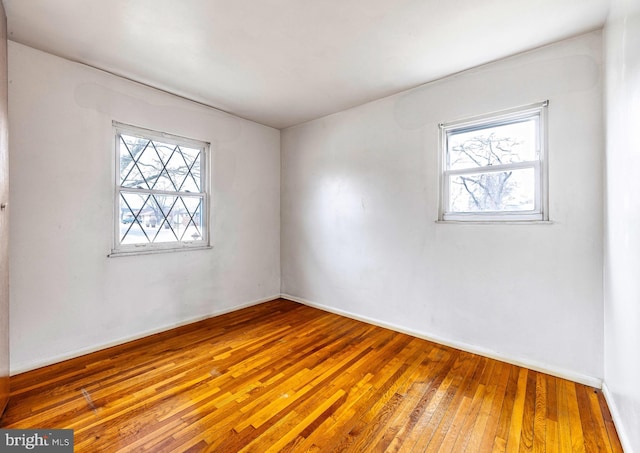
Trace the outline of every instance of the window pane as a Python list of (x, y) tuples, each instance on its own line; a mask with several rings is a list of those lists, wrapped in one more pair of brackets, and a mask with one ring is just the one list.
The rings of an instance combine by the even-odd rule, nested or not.
[(145, 194), (122, 192), (120, 200), (120, 243), (125, 244), (138, 244), (199, 241), (203, 241), (202, 198), (194, 196), (171, 196), (152, 194)]
[(155, 141), (152, 141), (153, 147), (149, 147), (147, 151), (143, 154), (143, 173), (153, 189), (157, 190), (174, 191), (178, 190), (175, 181), (176, 177), (175, 173), (166, 166), (175, 153), (177, 146)]
[(120, 138), (120, 161), (121, 185), (124, 187), (150, 189), (168, 191), (201, 192), (200, 168), (201, 158), (201, 150), (182, 147), (176, 145), (129, 136), (122, 134)]
[(524, 121), (509, 124), (499, 125), (468, 131), (458, 132), (454, 130), (447, 134), (448, 169), (459, 169), (481, 167), (531, 161), (537, 160), (537, 118), (531, 118)]
[(485, 212), (500, 211), (511, 212), (532, 211), (535, 207), (535, 170), (531, 168), (520, 169), (502, 172), (487, 172), (475, 174), (449, 176), (449, 212)]
[(182, 241), (199, 241), (203, 240), (202, 234), (203, 230), (202, 215), (202, 199), (197, 197), (180, 196), (180, 205), (178, 208), (180, 215), (178, 220), (181, 226), (178, 229)]
[(157, 210), (150, 195), (143, 194), (121, 193), (120, 204), (120, 241), (124, 244), (140, 244), (152, 242), (153, 234), (152, 229), (156, 226), (157, 220), (155, 214)]
[(167, 163), (167, 171), (176, 186), (176, 190), (187, 192), (200, 192), (200, 150), (182, 147), (176, 147), (175, 152)]
[(129, 136), (121, 135), (120, 138), (120, 184), (126, 187), (149, 188), (137, 164), (137, 161), (150, 142), (149, 140)]

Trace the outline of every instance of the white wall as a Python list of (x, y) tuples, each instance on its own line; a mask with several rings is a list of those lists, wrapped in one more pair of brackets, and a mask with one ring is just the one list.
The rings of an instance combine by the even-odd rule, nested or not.
[[(550, 371), (596, 385), (603, 376), (602, 233), (603, 148), (601, 58), (601, 34), (595, 32), (437, 81), (422, 87), (284, 130), (282, 136), (282, 292), (330, 309)], [(438, 123), (545, 100), (549, 98), (550, 215), (554, 224), (502, 225), (437, 224), (438, 184)]]
[[(12, 42), (9, 46), (9, 81), (11, 202), (11, 368), (14, 373), (86, 351), (278, 295), (280, 290), (280, 211), (280, 131), (244, 120)], [(113, 180), (112, 120), (212, 142), (212, 233), (214, 249), (209, 250), (129, 257), (107, 258), (112, 242)]]
[(640, 347), (640, 184), (640, 74), (640, 3), (636, 0), (614, 0), (610, 17), (605, 29), (606, 79), (606, 169), (605, 262), (605, 363), (604, 367), (605, 389), (621, 440), (627, 452), (640, 452)]

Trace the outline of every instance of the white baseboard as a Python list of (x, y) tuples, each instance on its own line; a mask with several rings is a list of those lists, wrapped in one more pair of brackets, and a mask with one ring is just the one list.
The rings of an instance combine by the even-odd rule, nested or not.
[(510, 356), (494, 351), (474, 345), (432, 335), (375, 319), (320, 304), (295, 296), (289, 294), (283, 293), (280, 297), (329, 312), (399, 332), (447, 346), (501, 361), (586, 385), (600, 389), (602, 386), (602, 379), (595, 377), (586, 375), (539, 362)]
[(193, 323), (246, 308), (280, 298), (281, 296), (278, 294), (269, 297), (255, 300), (232, 307), (207, 314), (191, 318), (156, 328), (141, 332), (131, 336), (120, 338), (116, 340), (76, 350), (63, 354), (42, 360), (38, 360), (20, 364), (10, 371), (11, 376), (39, 368), (82, 356), (87, 354), (123, 344), (162, 332)]
[(624, 423), (623, 423), (616, 403), (605, 381), (602, 385), (602, 392), (609, 408), (618, 436), (624, 451), (628, 453), (633, 452), (629, 438), (624, 428)]
[(252, 301), (226, 309), (221, 310), (142, 332), (131, 336), (121, 338), (110, 342), (83, 348), (43, 360), (38, 360), (21, 364), (11, 369), (11, 375), (14, 375), (49, 365), (122, 344), (175, 328), (256, 305), (276, 299), (280, 297), (329, 312), (420, 338), (465, 351), (548, 374), (598, 388), (602, 388), (602, 379), (577, 373), (572, 371), (525, 359), (505, 355), (488, 349), (465, 343), (424, 333), (386, 322), (320, 304), (288, 294), (284, 293)]

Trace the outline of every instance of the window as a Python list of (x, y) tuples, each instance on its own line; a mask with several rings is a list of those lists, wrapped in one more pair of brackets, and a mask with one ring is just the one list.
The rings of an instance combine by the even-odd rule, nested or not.
[(203, 142), (139, 128), (114, 122), (116, 159), (115, 204), (115, 228), (114, 255), (179, 250), (194, 248), (205, 248), (209, 246), (208, 219), (207, 169), (209, 144)]
[(548, 102), (541, 103), (498, 113), (465, 120), (441, 124), (441, 149), (442, 163), (440, 209), (439, 221), (523, 221), (548, 220), (547, 198), (546, 113)]

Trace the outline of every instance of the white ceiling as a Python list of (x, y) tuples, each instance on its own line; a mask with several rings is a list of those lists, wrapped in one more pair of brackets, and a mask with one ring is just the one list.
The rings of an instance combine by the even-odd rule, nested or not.
[(610, 0), (180, 0), (3, 0), (8, 18), (9, 39), (132, 79), (276, 128), (283, 128), (357, 105), (481, 64), (587, 31), (600, 28), (606, 19)]

